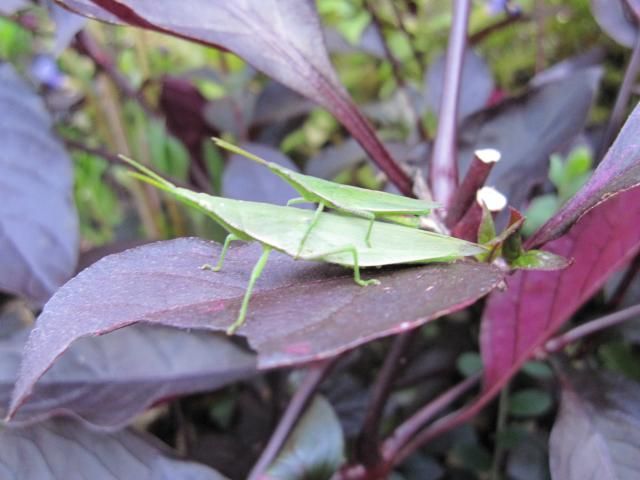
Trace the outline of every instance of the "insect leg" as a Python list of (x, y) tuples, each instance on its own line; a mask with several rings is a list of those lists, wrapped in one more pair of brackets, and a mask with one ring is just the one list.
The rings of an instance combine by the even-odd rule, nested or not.
[(343, 247), (316, 255), (312, 257), (305, 257), (306, 260), (323, 259), (323, 258), (334, 254), (343, 253), (351, 253), (353, 258), (354, 281), (361, 286), (375, 285), (379, 285), (380, 281), (376, 279), (362, 280), (360, 274), (358, 255), (356, 248), (352, 245), (348, 245)]
[(317, 208), (311, 221), (308, 228), (304, 234), (299, 246), (296, 254), (295, 259), (298, 259), (300, 255), (304, 245), (311, 231), (317, 223), (320, 215), (324, 208), (324, 203), (319, 203)]
[(244, 323), (246, 316), (249, 301), (255, 284), (264, 269), (270, 253), (272, 249), (266, 246), (263, 246), (263, 251), (252, 271), (248, 286), (245, 292), (237, 319), (232, 325), (227, 328), (226, 333), (231, 335)]
[(367, 217), (370, 221), (367, 232), (365, 238), (365, 242), (368, 247), (371, 248), (370, 238), (372, 230), (375, 220), (375, 214), (368, 212), (365, 213), (370, 213), (370, 218), (369, 216), (365, 216), (366, 219)]
[(208, 264), (202, 265), (200, 268), (203, 270), (209, 270), (217, 272), (222, 268), (223, 262), (229, 248), (231, 242), (236, 240), (240, 240), (240, 238), (230, 232), (225, 239), (219, 260), (215, 266)]
[(309, 203), (307, 200), (302, 197), (295, 197), (297, 198), (290, 199), (287, 203), (286, 205), (289, 206), (296, 204), (305, 203)]

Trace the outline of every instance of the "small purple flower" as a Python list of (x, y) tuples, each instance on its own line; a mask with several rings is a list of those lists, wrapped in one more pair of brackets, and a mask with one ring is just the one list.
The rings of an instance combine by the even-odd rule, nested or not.
[(55, 58), (50, 55), (45, 54), (35, 55), (30, 66), (30, 74), (32, 78), (40, 84), (53, 89), (58, 89), (62, 87), (64, 82), (64, 76), (58, 67)]

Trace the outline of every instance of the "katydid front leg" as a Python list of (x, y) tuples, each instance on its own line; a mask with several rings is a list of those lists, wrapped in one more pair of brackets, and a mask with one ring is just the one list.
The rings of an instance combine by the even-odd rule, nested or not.
[(343, 253), (351, 253), (353, 258), (354, 282), (361, 286), (375, 285), (379, 285), (380, 281), (376, 279), (363, 280), (361, 279), (357, 249), (352, 245), (348, 245), (343, 247), (310, 257), (305, 257), (305, 260), (323, 259), (323, 258), (334, 254)]
[(216, 272), (222, 268), (223, 262), (229, 248), (231, 242), (233, 241), (240, 240), (240, 238), (230, 232), (225, 239), (219, 260), (215, 266), (209, 264), (205, 264), (200, 267), (203, 270), (210, 270)]
[(252, 271), (248, 286), (245, 292), (237, 319), (232, 325), (227, 328), (226, 333), (231, 336), (238, 328), (244, 324), (248, 307), (248, 304), (255, 284), (264, 269), (270, 253), (272, 249), (269, 247), (263, 245), (263, 251)]
[(304, 245), (310, 234), (312, 229), (315, 227), (324, 208), (324, 203), (319, 203), (317, 208), (307, 229), (304, 234), (294, 258), (298, 259), (300, 255)]

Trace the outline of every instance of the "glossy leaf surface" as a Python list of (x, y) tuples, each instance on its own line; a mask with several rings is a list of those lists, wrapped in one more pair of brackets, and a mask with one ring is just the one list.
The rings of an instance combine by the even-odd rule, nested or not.
[[(299, 262), (274, 252), (254, 291), (246, 324), (240, 331), (258, 353), (258, 363), (261, 368), (298, 364), (333, 355), (371, 340), (419, 326), (430, 320), (465, 307), (491, 291), (502, 280), (502, 272), (489, 265), (470, 262), (409, 268), (376, 270), (375, 275), (382, 283), (376, 287), (361, 287), (355, 284), (350, 269), (307, 262)], [(261, 252), (257, 244), (231, 248), (221, 272), (202, 271), (200, 266), (216, 258), (220, 250), (219, 245), (197, 239), (179, 239), (148, 245), (104, 258), (67, 283), (46, 306), (26, 346), (20, 375), (13, 398), (13, 408), (23, 403), (37, 381), (52, 364), (73, 342), (85, 336), (104, 334), (135, 323), (148, 323), (188, 329), (224, 330), (235, 320), (250, 273)]]

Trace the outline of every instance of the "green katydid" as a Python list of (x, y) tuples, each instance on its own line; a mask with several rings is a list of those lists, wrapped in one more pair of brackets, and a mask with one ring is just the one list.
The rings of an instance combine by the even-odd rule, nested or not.
[[(369, 220), (327, 213), (317, 213), (307, 210), (255, 202), (228, 199), (195, 192), (174, 185), (139, 163), (121, 156), (125, 161), (140, 171), (130, 173), (135, 177), (173, 194), (179, 200), (202, 211), (228, 231), (217, 265), (211, 268), (216, 271), (220, 270), (231, 242), (235, 240), (258, 241), (262, 246), (263, 252), (252, 271), (237, 319), (226, 331), (231, 335), (244, 323), (251, 294), (272, 250), (276, 250), (300, 259), (326, 262), (353, 268), (355, 282), (362, 286), (380, 283), (375, 279), (363, 280), (360, 275), (360, 267), (366, 267), (413, 263), (425, 263), (437, 261), (450, 261), (460, 257), (484, 253), (488, 250), (481, 246), (451, 237), (391, 223), (373, 222), (372, 229)], [(374, 246), (370, 248), (364, 240), (364, 235), (370, 228)], [(307, 233), (310, 222), (316, 222), (311, 234)], [(305, 247), (301, 251), (298, 246), (306, 236)]]
[(213, 141), (219, 146), (230, 151), (244, 156), (249, 159), (265, 166), (292, 186), (302, 196), (288, 201), (287, 206), (299, 203), (318, 203), (316, 214), (301, 242), (299, 249), (301, 251), (311, 231), (315, 227), (320, 214), (327, 206), (339, 212), (367, 219), (370, 223), (365, 236), (365, 242), (371, 247), (370, 238), (374, 220), (385, 220), (417, 228), (420, 224), (419, 216), (428, 214), (433, 209), (441, 206), (436, 203), (415, 199), (389, 193), (340, 184), (308, 175), (302, 174), (263, 159), (239, 147), (218, 138), (213, 137)]

